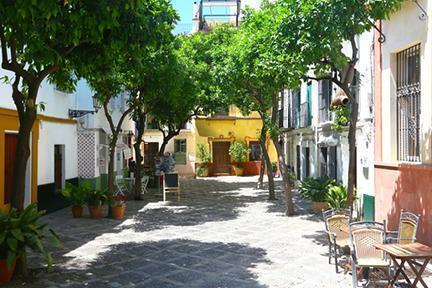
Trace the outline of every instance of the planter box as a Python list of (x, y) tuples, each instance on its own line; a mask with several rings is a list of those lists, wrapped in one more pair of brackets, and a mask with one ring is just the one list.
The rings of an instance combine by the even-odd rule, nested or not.
[(317, 202), (313, 201), (312, 204), (312, 208), (313, 212), (317, 214), (317, 213), (321, 213), (323, 209), (324, 210), (325, 210), (329, 208), (328, 203), (326, 202)]

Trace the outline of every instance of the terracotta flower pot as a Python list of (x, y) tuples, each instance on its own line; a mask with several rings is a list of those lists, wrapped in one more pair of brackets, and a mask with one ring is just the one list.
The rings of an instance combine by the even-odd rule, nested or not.
[(314, 213), (319, 213), (323, 210), (327, 209), (329, 207), (327, 202), (317, 202), (313, 201), (312, 204), (312, 209)]
[(234, 171), (236, 176), (243, 176), (244, 174), (244, 168), (236, 166), (233, 166)]
[(73, 206), (71, 207), (73, 218), (81, 218), (83, 213), (83, 208), (80, 206)]
[(102, 218), (102, 206), (89, 206), (89, 213), (91, 218), (96, 219)]
[(10, 269), (7, 267), (6, 260), (2, 259), (0, 259), (0, 284), (3, 284), (9, 282), (12, 278), (14, 271), (15, 271), (16, 259), (15, 259), (11, 268)]
[(126, 205), (124, 204), (121, 205), (111, 206), (111, 214), (112, 218), (117, 220), (121, 220), (123, 219), (126, 207)]

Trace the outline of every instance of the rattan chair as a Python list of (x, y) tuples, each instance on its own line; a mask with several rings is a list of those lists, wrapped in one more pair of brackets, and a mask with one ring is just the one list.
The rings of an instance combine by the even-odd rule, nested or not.
[(420, 219), (420, 215), (417, 215), (411, 212), (407, 212), (402, 209), (401, 208), (398, 231), (388, 231), (387, 242), (389, 243), (393, 243), (406, 244), (415, 242), (419, 225)]
[(385, 269), (389, 282), (390, 276), (390, 262), (383, 251), (374, 247), (374, 244), (382, 244), (386, 242), (386, 234), (385, 223), (373, 222), (355, 222), (350, 224), (350, 236), (352, 248), (351, 254), (352, 260), (351, 262), (352, 266), (352, 279), (353, 287), (357, 287), (357, 268), (363, 269), (374, 268)]
[(349, 237), (349, 224), (352, 218), (352, 209), (348, 209), (340, 208), (334, 209), (330, 208), (322, 212), (325, 223), (326, 231), (328, 236), (329, 244), (329, 264), (331, 264), (331, 258), (334, 257), (336, 274), (338, 271), (338, 255), (342, 255), (345, 247), (349, 246), (350, 242)]

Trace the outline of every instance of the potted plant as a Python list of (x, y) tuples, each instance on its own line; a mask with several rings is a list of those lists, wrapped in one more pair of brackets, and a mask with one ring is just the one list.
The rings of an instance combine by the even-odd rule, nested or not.
[(247, 157), (247, 156), (250, 152), (250, 148), (249, 150), (243, 143), (239, 142), (235, 142), (230, 145), (229, 152), (229, 154), (235, 163), (233, 166), (236, 176), (242, 176), (244, 172), (244, 168), (242, 163), (246, 161)]
[[(328, 190), (327, 199), (328, 204), (330, 208), (344, 208), (347, 206), (347, 202), (348, 194), (347, 187), (345, 186), (341, 183), (337, 184), (339, 185), (330, 185)], [(359, 199), (356, 197), (354, 197), (354, 201), (355, 200)]]
[(106, 192), (105, 192), (101, 190), (93, 190), (89, 192), (87, 200), (88, 207), (89, 209), (90, 217), (94, 219), (102, 218), (102, 209), (103, 205), (107, 202), (108, 198)]
[(334, 179), (330, 179), (327, 177), (315, 178), (308, 177), (301, 181), (299, 186), (300, 192), (303, 198), (308, 199), (312, 201), (312, 209), (314, 213), (318, 213), (322, 211), (322, 209), (327, 209), (328, 207), (327, 198), (329, 187), (334, 183)]
[(0, 284), (8, 282), (11, 279), (15, 269), (15, 265), (18, 259), (22, 259), (23, 264), (26, 260), (26, 249), (29, 248), (42, 254), (46, 259), (49, 269), (51, 268), (52, 262), (51, 254), (45, 249), (43, 243), (45, 239), (49, 237), (57, 245), (59, 242), (57, 235), (49, 228), (50, 235), (45, 235), (45, 229), (46, 225), (39, 223), (39, 219), (44, 213), (44, 211), (38, 211), (36, 204), (31, 204), (21, 212), (19, 212), (14, 208), (10, 209), (7, 214), (0, 214)]
[(211, 155), (206, 145), (202, 144), (198, 144), (197, 147), (197, 153), (196, 155), (200, 162), (197, 168), (197, 175), (201, 177), (208, 177), (209, 175), (209, 169), (208, 165), (211, 161)]
[(82, 217), (83, 211), (83, 206), (85, 205), (87, 197), (91, 190), (91, 188), (90, 183), (86, 182), (85, 182), (80, 185), (76, 186), (68, 182), (66, 182), (66, 186), (64, 190), (62, 191), (62, 195), (70, 202), (72, 206), (71, 205), (72, 214), (74, 218), (78, 218)]
[(126, 207), (126, 205), (125, 203), (127, 199), (127, 196), (125, 195), (114, 195), (111, 199), (111, 207), (110, 205), (111, 210), (111, 214), (112, 218), (117, 220), (121, 220), (123, 219)]

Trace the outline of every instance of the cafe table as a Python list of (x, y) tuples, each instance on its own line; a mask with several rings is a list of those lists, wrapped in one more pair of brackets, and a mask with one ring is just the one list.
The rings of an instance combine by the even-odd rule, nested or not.
[[(404, 277), (407, 282), (413, 287), (417, 287), (417, 284), (420, 283), (426, 288), (428, 287), (422, 278), (422, 275), (426, 268), (426, 267), (432, 258), (432, 248), (426, 245), (416, 242), (412, 243), (404, 244), (373, 244), (374, 247), (387, 253), (388, 256), (393, 260), (396, 270), (387, 288), (393, 287), (400, 274)], [(406, 273), (405, 268), (406, 270), (405, 264), (408, 264), (411, 269), (415, 274), (415, 278), (412, 283)]]

